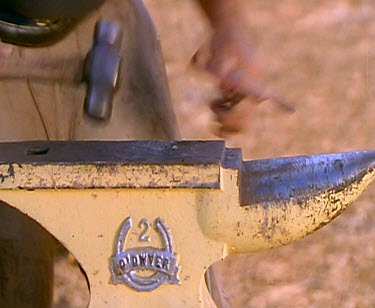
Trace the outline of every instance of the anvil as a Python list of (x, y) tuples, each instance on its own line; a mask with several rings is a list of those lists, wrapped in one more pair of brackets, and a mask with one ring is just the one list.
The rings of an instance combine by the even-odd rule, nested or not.
[(207, 292), (204, 273), (211, 264), (231, 254), (248, 253), (284, 245), (299, 239), (322, 227), (340, 214), (359, 196), (375, 177), (375, 151), (354, 152), (248, 161), (243, 161), (240, 149), (226, 147), (223, 141), (135, 141), (113, 142), (76, 141), (72, 142), (17, 142), (0, 144), (0, 200), (35, 220), (61, 242), (77, 259), (87, 276), (91, 294), (90, 307), (143, 307), (147, 305), (165, 307), (210, 307), (213, 303)]

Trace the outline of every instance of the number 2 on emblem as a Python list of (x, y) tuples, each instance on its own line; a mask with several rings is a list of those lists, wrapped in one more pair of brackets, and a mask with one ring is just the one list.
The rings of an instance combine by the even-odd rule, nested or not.
[(150, 228), (150, 224), (148, 220), (144, 218), (140, 220), (138, 224), (138, 227), (142, 229), (139, 236), (139, 241), (144, 242), (150, 242), (150, 237), (146, 235)]

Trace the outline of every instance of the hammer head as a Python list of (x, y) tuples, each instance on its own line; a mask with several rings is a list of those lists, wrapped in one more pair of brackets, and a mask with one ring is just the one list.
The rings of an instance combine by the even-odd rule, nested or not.
[(111, 116), (113, 104), (113, 99), (118, 77), (120, 66), (120, 53), (122, 33), (120, 27), (117, 23), (104, 20), (100, 20), (96, 25), (93, 45), (86, 57), (85, 66), (84, 79), (87, 84), (87, 93), (84, 106), (86, 113), (91, 117), (101, 120), (108, 120)]

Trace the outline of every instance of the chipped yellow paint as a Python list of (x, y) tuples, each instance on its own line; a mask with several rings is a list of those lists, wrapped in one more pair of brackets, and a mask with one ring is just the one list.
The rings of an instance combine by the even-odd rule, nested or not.
[(282, 205), (271, 204), (265, 207), (260, 204), (255, 204), (239, 206), (235, 206), (238, 202), (238, 170), (221, 169), (221, 187), (227, 193), (221, 194), (201, 194), (199, 204), (200, 222), (205, 234), (211, 238), (226, 243), (226, 254), (249, 253), (281, 246), (302, 238), (330, 222), (355, 201), (366, 188), (375, 178), (375, 169), (370, 170), (358, 181), (354, 181), (338, 191), (330, 190), (308, 196), (303, 205), (299, 205), (293, 198)]
[[(223, 244), (208, 239), (203, 233), (198, 223), (198, 215), (196, 198), (197, 192), (192, 190), (136, 189), (103, 189), (101, 190), (43, 190), (27, 191), (5, 190), (0, 192), (0, 198), (35, 219), (48, 230), (72, 252), (84, 269), (89, 279), (91, 296), (90, 307), (143, 307), (147, 304), (151, 307), (199, 307), (201, 299), (200, 285), (205, 269), (211, 264), (222, 258)], [(119, 228), (126, 217), (131, 217), (134, 224), (126, 243), (126, 247), (140, 246), (138, 238), (141, 229), (137, 228), (138, 221), (144, 218), (152, 222), (158, 217), (162, 218), (170, 230), (174, 241), (174, 251), (179, 257), (180, 272), (179, 270), (180, 285), (172, 285), (164, 284), (152, 292), (138, 292), (125, 285), (114, 285), (109, 283), (110, 278), (109, 263), (111, 256), (113, 256)], [(151, 243), (146, 244), (161, 247), (160, 239), (154, 233), (150, 233)]]
[(158, 165), (100, 164), (48, 164), (38, 165), (25, 163), (21, 165), (18, 164), (0, 165), (0, 189), (9, 189), (20, 188), (25, 189), (48, 188), (104, 188), (108, 187), (115, 188), (146, 188), (159, 187), (173, 188), (184, 187), (219, 188), (219, 176), (220, 171), (218, 165), (180, 165), (176, 164), (172, 165)]
[[(331, 220), (356, 199), (357, 197), (375, 177), (375, 169), (340, 191), (325, 191), (310, 197), (302, 207), (292, 199), (283, 205), (265, 207), (260, 204), (239, 205), (239, 169), (215, 165), (205, 166), (171, 165), (167, 166), (131, 165), (118, 165), (101, 169), (93, 165), (15, 165), (2, 165), (0, 199), (36, 220), (68, 248), (81, 264), (89, 279), (91, 295), (90, 307), (211, 307), (213, 304), (203, 283), (203, 275), (208, 266), (232, 253), (250, 252), (286, 244), (307, 235)], [(150, 229), (151, 243), (143, 243), (138, 240), (142, 229), (138, 227), (138, 222), (145, 218), (151, 223), (159, 216), (167, 225), (173, 238), (174, 250), (178, 257), (180, 284), (174, 285), (165, 283), (151, 292), (138, 292), (124, 284), (116, 285), (110, 283), (110, 261), (115, 252), (119, 228), (126, 217), (131, 217), (134, 223), (126, 241), (125, 248), (138, 247), (143, 245), (164, 248), (158, 232)], [(193, 188), (180, 188), (168, 189), (151, 187), (153, 182), (170, 187), (185, 180), (194, 183)], [(129, 183), (138, 189), (126, 188)], [(47, 182), (35, 189), (42, 180)], [(17, 189), (21, 188), (33, 187), (33, 189)]]

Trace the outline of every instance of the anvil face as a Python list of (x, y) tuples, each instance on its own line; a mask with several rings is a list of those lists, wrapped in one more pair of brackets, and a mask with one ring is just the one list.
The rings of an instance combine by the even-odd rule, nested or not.
[(90, 285), (91, 296), (90, 307), (100, 307), (106, 304), (113, 307), (125, 305), (143, 306), (147, 303), (162, 306), (204, 305), (202, 281), (203, 275), (208, 266), (229, 254), (251, 252), (287, 244), (305, 236), (331, 221), (356, 199), (375, 177), (375, 151), (369, 151), (248, 161), (243, 161), (240, 149), (227, 149), (222, 141), (127, 141), (123, 142), (21, 142), (0, 144), (0, 200), (33, 218), (65, 245), (75, 256), (86, 272)]

